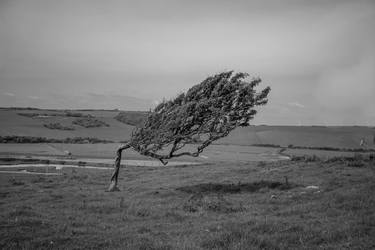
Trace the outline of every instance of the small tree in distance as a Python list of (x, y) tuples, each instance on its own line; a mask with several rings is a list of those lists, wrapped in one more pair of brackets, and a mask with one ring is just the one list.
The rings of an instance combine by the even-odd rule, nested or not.
[[(118, 176), (120, 167), (122, 151), (126, 149), (131, 148), (143, 155), (152, 157), (159, 160), (166, 166), (168, 159), (181, 156), (188, 156), (197, 157), (208, 146), (213, 142), (228, 135), (231, 131), (240, 126), (248, 126), (251, 119), (253, 119), (256, 113), (255, 107), (265, 105), (268, 101), (267, 97), (270, 91), (270, 86), (258, 92), (254, 88), (261, 82), (261, 78), (254, 78), (249, 81), (245, 80), (250, 76), (246, 73), (233, 73), (233, 71), (225, 72), (209, 77), (199, 84), (192, 87), (185, 93), (183, 93), (171, 100), (162, 102), (149, 114), (148, 118), (143, 127), (135, 129), (129, 142), (118, 148), (115, 163), (115, 168), (111, 180), (109, 191), (117, 191)], [(192, 151), (182, 151), (187, 144), (193, 145), (195, 149)]]

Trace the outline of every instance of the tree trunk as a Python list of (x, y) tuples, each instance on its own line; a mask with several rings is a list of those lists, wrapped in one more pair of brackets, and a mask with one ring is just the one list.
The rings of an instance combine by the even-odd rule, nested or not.
[(111, 181), (110, 185), (108, 189), (109, 192), (119, 191), (118, 186), (117, 188), (118, 178), (119, 172), (121, 164), (122, 151), (131, 147), (129, 144), (125, 144), (118, 148), (116, 152), (116, 157), (114, 167), (114, 171), (111, 178)]

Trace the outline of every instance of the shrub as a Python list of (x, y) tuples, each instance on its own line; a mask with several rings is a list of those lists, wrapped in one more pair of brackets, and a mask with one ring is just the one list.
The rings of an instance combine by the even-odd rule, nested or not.
[(77, 119), (72, 122), (73, 124), (81, 126), (86, 128), (101, 127), (109, 127), (109, 124), (106, 123), (100, 120), (91, 118), (80, 118), (82, 119)]
[[(375, 149), (373, 148), (338, 148), (326, 146), (319, 147), (313, 146), (296, 146), (292, 144), (289, 144), (287, 147), (291, 149), (302, 149), (315, 150), (334, 151), (353, 152), (375, 152)], [(280, 145), (270, 144), (252, 144), (252, 146), (263, 147), (273, 147), (278, 148), (276, 147), (281, 147)]]
[(90, 144), (97, 143), (109, 143), (113, 142), (113, 141), (96, 138), (88, 137), (78, 137), (61, 139), (47, 138), (43, 137), (21, 136), (0, 136), (0, 143), (66, 143), (79, 144), (92, 143)]
[(40, 115), (37, 113), (17, 113), (18, 115), (32, 118)]
[(315, 155), (304, 155), (302, 156), (293, 156), (291, 157), (291, 161), (295, 161), (312, 162), (317, 162), (322, 160), (317, 156)]
[(44, 124), (43, 126), (49, 129), (65, 130), (75, 130), (74, 127), (70, 126), (63, 126), (62, 124), (58, 123), (50, 123), (48, 124)]

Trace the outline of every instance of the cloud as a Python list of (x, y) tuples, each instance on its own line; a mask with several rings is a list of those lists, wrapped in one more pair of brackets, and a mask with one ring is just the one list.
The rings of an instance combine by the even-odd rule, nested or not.
[(365, 58), (359, 63), (350, 67), (335, 69), (328, 72), (321, 77), (319, 83), (316, 93), (317, 98), (321, 104), (327, 107), (337, 109), (344, 109), (350, 106), (353, 107), (364, 107), (374, 102), (375, 84), (374, 86), (375, 78), (375, 63), (374, 59), (369, 59)]
[(8, 96), (14, 97), (16, 95), (14, 93), (6, 92), (4, 92), (3, 95)]
[(35, 100), (39, 100), (41, 98), (37, 96), (28, 96), (28, 98)]
[(118, 108), (126, 110), (149, 110), (153, 106), (154, 106), (151, 100), (125, 95), (108, 93), (88, 93), (79, 98), (86, 101), (87, 105), (91, 105), (91, 107), (100, 108)]
[[(0, 101), (2, 105), (15, 105), (68, 108), (75, 107), (116, 108), (146, 110), (155, 105), (154, 100), (167, 99), (201, 81), (207, 76), (228, 69), (248, 72), (252, 75), (259, 76), (271, 87), (270, 102), (283, 106), (281, 117), (278, 109), (269, 109), (269, 121), (276, 124), (302, 119), (316, 123), (336, 122), (356, 116), (356, 120), (374, 121), (374, 101), (374, 64), (362, 56), (375, 54), (375, 33), (373, 27), (375, 13), (374, 0), (310, 1), (306, 0), (266, 1), (147, 1), (116, 1), (109, 3), (102, 1), (53, 1), (47, 6), (43, 0), (0, 1), (0, 38), (0, 84), (1, 92), (10, 91), (17, 93), (17, 97), (38, 96), (42, 98), (13, 98), (3, 93)], [(87, 95), (87, 90), (101, 94), (111, 92), (121, 95)], [(51, 96), (59, 93), (59, 98)]]
[(327, 113), (326, 116), (337, 116), (344, 122), (357, 124), (362, 122), (366, 124), (369, 119), (369, 116), (373, 115), (373, 108), (375, 105), (375, 100), (374, 96), (375, 92), (375, 56), (367, 55), (360, 60), (360, 62), (349, 67), (338, 68), (329, 71), (322, 75), (315, 90), (315, 95), (317, 102), (321, 106), (323, 113)]
[(305, 105), (302, 104), (297, 102), (289, 102), (288, 105), (293, 107), (304, 108), (305, 108)]

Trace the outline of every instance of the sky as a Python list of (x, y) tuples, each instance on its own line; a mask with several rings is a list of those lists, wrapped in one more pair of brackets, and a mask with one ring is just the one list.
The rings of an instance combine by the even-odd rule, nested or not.
[(0, 0), (0, 107), (19, 106), (68, 109), (83, 108), (137, 110), (148, 110), (164, 98), (169, 99), (199, 83), (208, 76), (227, 70), (243, 71), (263, 80), (259, 87), (271, 86), (269, 103), (260, 109), (253, 123), (273, 125), (375, 125), (375, 1), (317, 0), (275, 0), (249, 1), (206, 0), (167, 1), (155, 0), (119, 1), (105, 0)]

